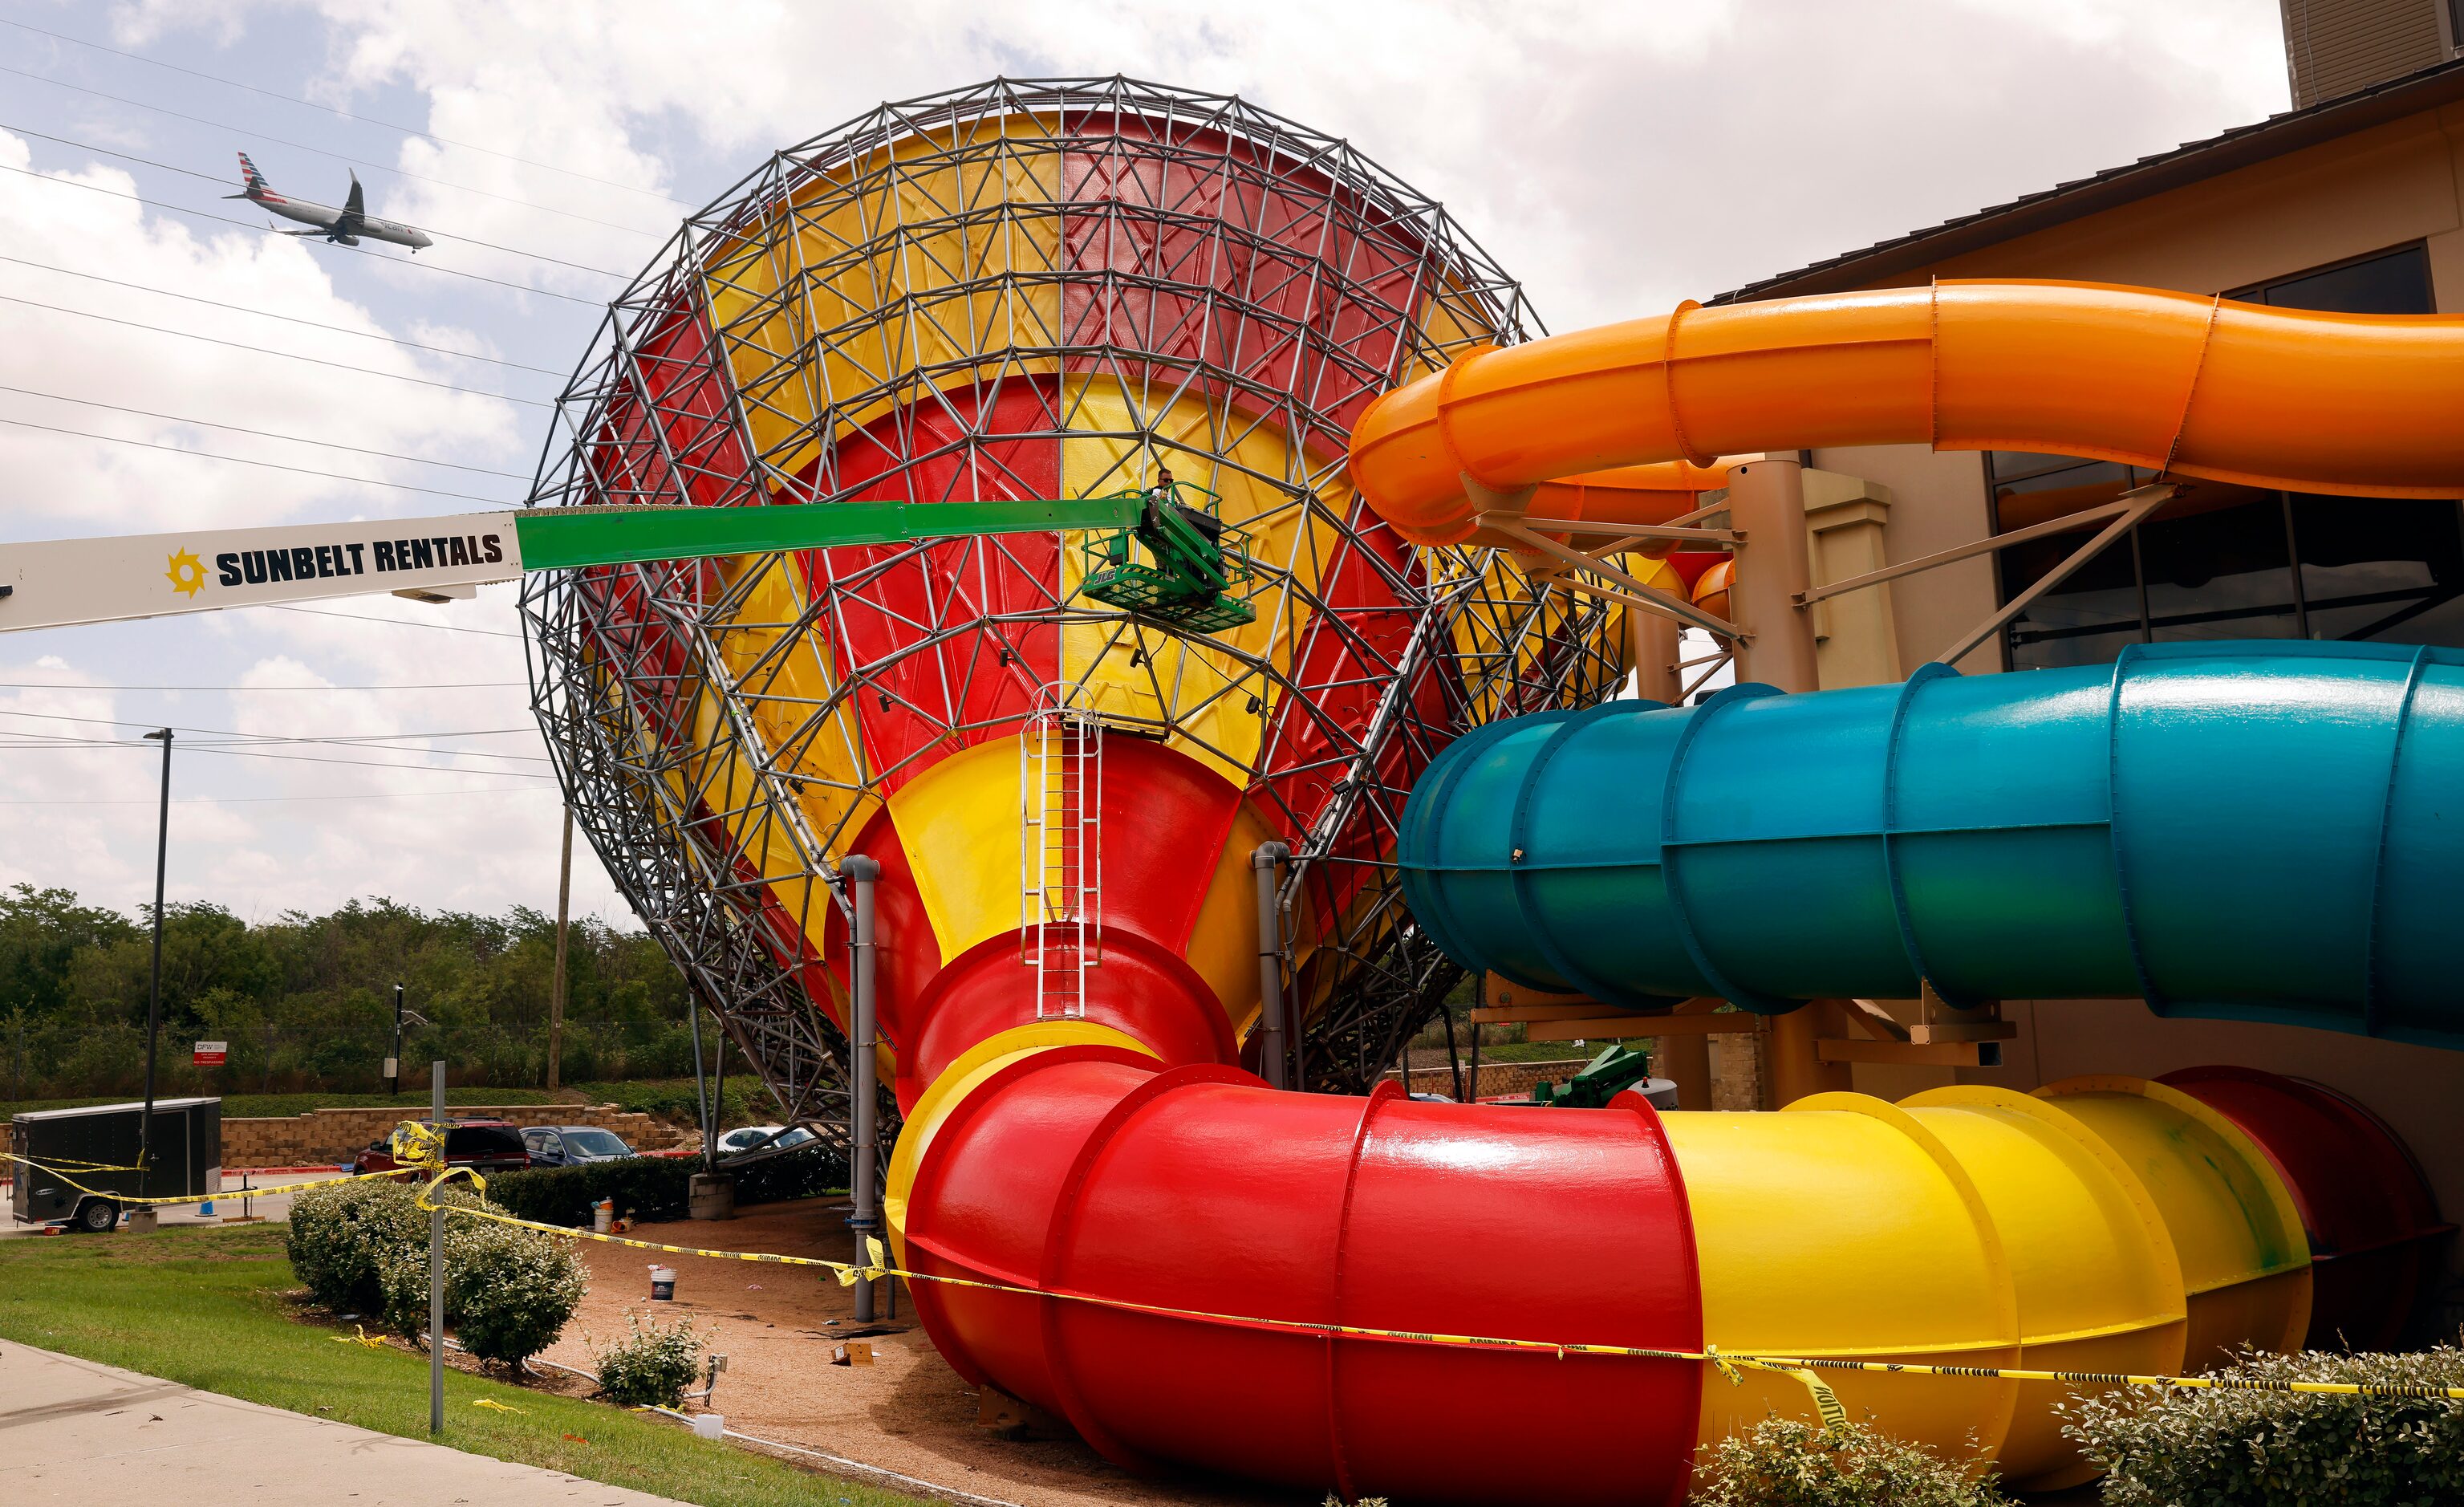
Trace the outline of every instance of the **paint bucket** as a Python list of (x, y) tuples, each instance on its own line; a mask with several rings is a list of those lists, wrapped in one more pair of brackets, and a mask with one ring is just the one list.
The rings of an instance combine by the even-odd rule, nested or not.
[(705, 1413), (694, 1416), (692, 1420), (693, 1430), (697, 1437), (713, 1440), (722, 1439), (724, 1431), (724, 1416), (713, 1413)]
[(652, 1265), (649, 1269), (651, 1283), (651, 1299), (656, 1300), (673, 1300), (677, 1271), (671, 1267)]
[(592, 1227), (594, 1232), (605, 1234), (610, 1232), (614, 1218), (613, 1202), (612, 1197), (598, 1201), (593, 1205)]

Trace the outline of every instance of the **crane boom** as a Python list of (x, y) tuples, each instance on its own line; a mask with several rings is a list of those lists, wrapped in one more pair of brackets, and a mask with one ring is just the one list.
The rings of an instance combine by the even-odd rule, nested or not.
[(979, 535), (1129, 528), (1138, 521), (1143, 502), (1138, 493), (1089, 499), (941, 502), (851, 501), (718, 508), (674, 507), (551, 508), (255, 528), (199, 528), (171, 533), (0, 544), (0, 632), (388, 592), (429, 601), (471, 595), (478, 586), (515, 579), (523, 572)]

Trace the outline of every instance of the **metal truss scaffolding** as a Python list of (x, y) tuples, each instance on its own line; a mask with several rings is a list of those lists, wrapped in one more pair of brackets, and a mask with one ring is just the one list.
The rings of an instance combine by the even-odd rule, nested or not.
[(523, 600), (536, 705), (575, 813), (615, 881), (778, 1097), (783, 1117), (842, 1136), (848, 1080), (832, 950), (841, 861), (889, 797), (952, 753), (1022, 733), (1041, 707), (1089, 707), (1110, 736), (1158, 739), (1218, 770), (1291, 836), (1283, 897), (1309, 1087), (1357, 1092), (1389, 1066), (1459, 976), (1410, 921), (1390, 861), (1409, 783), (1453, 736), (1490, 718), (1599, 700), (1619, 684), (1619, 607), (1529, 581), (1489, 551), (1408, 547), (1358, 501), (1342, 471), (1348, 428), (1377, 395), (1478, 345), (1520, 342), (1535, 325), (1517, 287), (1432, 203), (1339, 143), (1233, 98), (1115, 78), (995, 82), (884, 106), (772, 158), (696, 215), (611, 307), (560, 405), (533, 506), (1083, 498), (1153, 483), (1159, 467), (1214, 493), (1249, 543), (1237, 591), (1257, 621), (1209, 637), (1104, 605), (1075, 590), (1078, 552), (1052, 536), (979, 537), (710, 562), (609, 566), (532, 579)]

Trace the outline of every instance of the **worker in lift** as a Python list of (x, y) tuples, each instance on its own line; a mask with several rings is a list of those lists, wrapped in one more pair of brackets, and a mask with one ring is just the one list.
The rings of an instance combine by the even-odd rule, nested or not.
[(1158, 547), (1163, 538), (1162, 516), (1166, 508), (1174, 510), (1212, 546), (1219, 545), (1224, 528), (1221, 521), (1207, 511), (1178, 502), (1177, 495), (1177, 484), (1168, 467), (1158, 465), (1154, 482), (1145, 495), (1147, 518), (1142, 533), (1147, 534), (1150, 547)]

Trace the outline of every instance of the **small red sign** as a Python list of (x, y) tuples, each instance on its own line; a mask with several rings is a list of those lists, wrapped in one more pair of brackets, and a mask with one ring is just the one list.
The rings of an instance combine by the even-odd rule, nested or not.
[(227, 1064), (228, 1043), (224, 1041), (197, 1041), (194, 1047), (194, 1065), (201, 1067), (218, 1067)]

